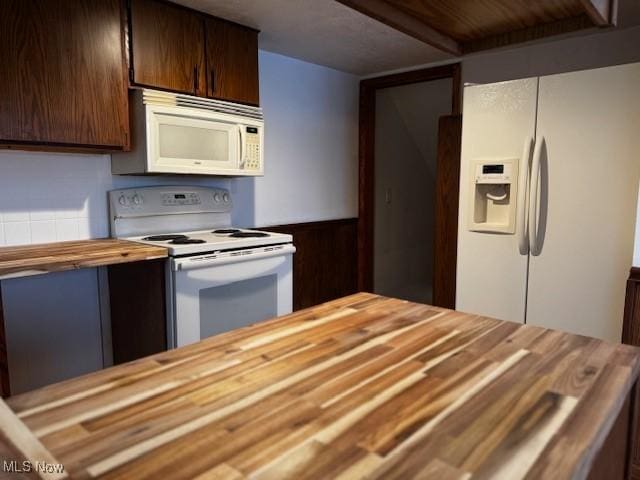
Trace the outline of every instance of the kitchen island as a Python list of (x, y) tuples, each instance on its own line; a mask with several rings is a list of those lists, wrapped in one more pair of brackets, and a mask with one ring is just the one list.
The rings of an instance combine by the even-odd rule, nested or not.
[(228, 333), (193, 344), (11, 398), (0, 408), (0, 429), (6, 445), (0, 452), (12, 451), (28, 459), (62, 463), (70, 478), (293, 478), (369, 478), (392, 479), (421, 478), (553, 478), (624, 478), (628, 473), (634, 430), (636, 384), (640, 368), (639, 349), (580, 336), (361, 293)]

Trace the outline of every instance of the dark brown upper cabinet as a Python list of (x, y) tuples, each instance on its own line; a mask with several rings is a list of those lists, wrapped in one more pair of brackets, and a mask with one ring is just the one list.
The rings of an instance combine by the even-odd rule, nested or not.
[(201, 96), (206, 96), (205, 45), (204, 18), (198, 13), (169, 3), (152, 0), (130, 0), (130, 17), (131, 27), (130, 31), (131, 53), (130, 64), (133, 68), (132, 83), (142, 86), (152, 87)]
[(133, 85), (162, 89), (193, 95), (258, 105), (259, 101), (258, 56), (258, 31), (162, 0), (130, 0), (130, 78)]
[(128, 149), (129, 133), (126, 66), (124, 54), (123, 8), (120, 0), (1, 0), (0, 20), (0, 145), (41, 149), (98, 150), (107, 151)]
[(259, 104), (258, 55), (258, 32), (252, 29), (214, 18), (208, 17), (205, 22), (207, 40), (206, 45), (208, 70), (207, 89), (207, 96), (227, 100), (257, 105)]

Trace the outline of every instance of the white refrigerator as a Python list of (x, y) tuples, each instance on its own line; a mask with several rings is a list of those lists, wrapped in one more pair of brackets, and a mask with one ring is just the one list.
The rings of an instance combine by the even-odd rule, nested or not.
[(464, 90), (456, 307), (460, 310), (620, 342), (621, 336), (626, 282), (634, 253), (634, 235), (640, 176), (640, 63), (483, 85), (466, 86)]

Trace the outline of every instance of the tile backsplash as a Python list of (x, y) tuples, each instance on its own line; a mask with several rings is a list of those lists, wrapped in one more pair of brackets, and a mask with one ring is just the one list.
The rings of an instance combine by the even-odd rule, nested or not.
[(108, 236), (106, 191), (111, 188), (112, 182), (108, 155), (88, 155), (48, 154), (24, 152), (0, 152), (0, 245), (15, 245), (81, 239)]
[(229, 181), (224, 179), (209, 179), (182, 177), (158, 177), (112, 176), (109, 155), (63, 154), (30, 152), (0, 151), (0, 245), (4, 246), (106, 237), (109, 233), (107, 193), (110, 189), (157, 184), (202, 184), (229, 187)]

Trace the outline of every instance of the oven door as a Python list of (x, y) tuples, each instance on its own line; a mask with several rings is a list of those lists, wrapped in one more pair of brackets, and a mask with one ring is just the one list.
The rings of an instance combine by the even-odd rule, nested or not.
[(292, 309), (292, 255), (296, 249), (290, 244), (192, 257), (172, 259), (170, 280), (172, 284), (173, 302), (169, 309), (169, 347), (183, 346), (213, 335), (249, 325), (273, 317), (291, 313)]
[(147, 123), (148, 171), (162, 173), (223, 174), (237, 173), (240, 166), (240, 158), (242, 134), (240, 125), (232, 119), (203, 112), (194, 112), (188, 109), (178, 110), (165, 107), (152, 106), (147, 108)]

